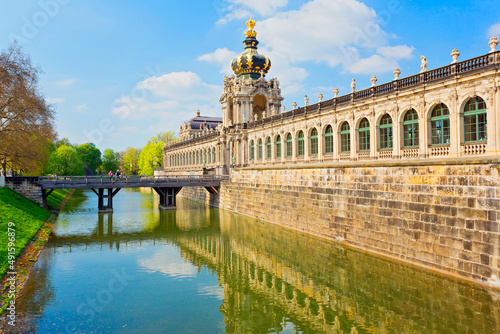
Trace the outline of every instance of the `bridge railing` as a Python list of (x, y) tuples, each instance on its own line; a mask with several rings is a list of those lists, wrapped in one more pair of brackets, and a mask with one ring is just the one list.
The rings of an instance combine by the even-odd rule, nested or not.
[(80, 185), (104, 185), (143, 184), (146, 186), (157, 183), (177, 183), (182, 182), (195, 183), (227, 180), (229, 176), (213, 175), (170, 175), (166, 176), (160, 175), (149, 175), (145, 176), (133, 175), (125, 175), (120, 177), (112, 176), (113, 177), (105, 176), (43, 176), (39, 177), (38, 182), (40, 185), (47, 186), (59, 184)]

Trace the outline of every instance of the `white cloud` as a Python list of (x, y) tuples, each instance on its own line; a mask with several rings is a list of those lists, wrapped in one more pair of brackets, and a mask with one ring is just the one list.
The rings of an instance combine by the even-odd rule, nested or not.
[(191, 264), (186, 262), (179, 258), (174, 255), (166, 253), (156, 253), (152, 258), (148, 259), (142, 259), (138, 261), (139, 265), (144, 268), (152, 272), (160, 272), (176, 279), (180, 279), (193, 277), (197, 275), (197, 267)]
[(220, 72), (224, 74), (230, 74), (232, 73), (230, 65), (231, 61), (239, 54), (226, 48), (219, 48), (212, 53), (205, 54), (197, 58), (198, 61), (204, 61), (216, 64), (220, 67)]
[(75, 79), (70, 78), (70, 79), (63, 80), (61, 81), (55, 82), (56, 85), (62, 87), (69, 87), (73, 85), (73, 84), (77, 82), (77, 80)]
[(373, 74), (384, 73), (389, 71), (393, 71), (398, 65), (397, 61), (393, 59), (383, 57), (377, 54), (363, 59), (359, 59), (350, 63), (346, 65), (346, 70), (354, 74)]
[(488, 36), (486, 37), (491, 38), (493, 36), (500, 38), (500, 23), (495, 23), (497, 24), (493, 24), (488, 30)]
[(215, 23), (217, 24), (215, 25), (224, 25), (234, 20), (236, 20), (248, 18), (252, 16), (252, 13), (247, 10), (239, 8), (234, 9), (234, 11), (231, 6), (230, 9), (225, 11), (229, 11)]
[(87, 104), (82, 104), (75, 107), (75, 108), (78, 112), (82, 112), (88, 109), (88, 108)]
[(209, 296), (213, 296), (220, 300), (224, 299), (223, 289), (217, 285), (212, 285), (214, 286), (202, 286), (198, 288), (198, 294), (201, 295)]
[(413, 51), (416, 49), (413, 47), (409, 47), (406, 45), (397, 45), (399, 46), (387, 47), (389, 46), (384, 46), (377, 49), (377, 53), (385, 57), (395, 59), (410, 59), (413, 55)]
[(194, 117), (197, 109), (200, 109), (203, 115), (212, 115), (220, 116), (220, 110), (219, 99), (222, 92), (221, 86), (204, 83), (198, 75), (192, 72), (172, 72), (159, 76), (154, 76), (138, 83), (132, 94), (115, 99), (112, 114), (125, 119), (137, 120), (146, 118), (155, 119), (164, 127), (174, 124), (176, 128), (185, 120)]
[(46, 98), (45, 101), (49, 104), (62, 104), (65, 100), (65, 98), (61, 98), (63, 97), (59, 98)]

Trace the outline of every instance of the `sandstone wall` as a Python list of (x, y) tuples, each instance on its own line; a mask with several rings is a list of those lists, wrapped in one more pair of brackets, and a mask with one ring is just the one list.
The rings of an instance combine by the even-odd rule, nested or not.
[[(500, 180), (498, 170), (487, 165), (455, 165), (449, 166), (354, 167), (310, 169), (246, 169), (234, 171), (230, 182), (222, 183), (219, 207), (300, 231), (345, 243), (357, 248), (415, 264), (435, 270), (499, 287), (500, 265)], [(203, 194), (204, 189), (184, 190), (186, 195), (208, 203)]]

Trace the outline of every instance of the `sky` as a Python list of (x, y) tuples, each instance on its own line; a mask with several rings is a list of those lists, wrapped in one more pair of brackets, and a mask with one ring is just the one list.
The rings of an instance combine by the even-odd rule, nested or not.
[(429, 70), (447, 65), (452, 61), (450, 54), (455, 47), (461, 53), (459, 61), (489, 53), (489, 38), (494, 35), (500, 38), (500, 4), (497, 0), (465, 1), (387, 0), (253, 0), (176, 1), (164, 0), (0, 0), (0, 50), (6, 50), (16, 39), (35, 64), (43, 70), (38, 87), (56, 112), (56, 130), (60, 139), (64, 137), (77, 144), (92, 142), (102, 151), (108, 147), (121, 152), (129, 147), (141, 147), (158, 132), (174, 131), (178, 134), (180, 124), (196, 116), (198, 108), (202, 115), (222, 116), (219, 99), (222, 94), (223, 75), (232, 75), (230, 60), (243, 51), (245, 23), (251, 16), (255, 21), (260, 53), (268, 56), (273, 64), (266, 79), (277, 77), (280, 83), (287, 111), (295, 100), (299, 107), (304, 105), (304, 95), (308, 96), (311, 104), (317, 102), (319, 93), (324, 94), (324, 100), (333, 98), (333, 88), (338, 88), (341, 95), (350, 93), (350, 82), (355, 77), (358, 90), (371, 87), (370, 77), (376, 75), (378, 85), (393, 80), (393, 71), (398, 66), (402, 78), (420, 72), (420, 55), (427, 57)]

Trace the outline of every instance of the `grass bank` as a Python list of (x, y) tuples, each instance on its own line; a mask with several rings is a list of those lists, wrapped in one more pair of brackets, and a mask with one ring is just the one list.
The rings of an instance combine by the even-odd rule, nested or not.
[[(9, 264), (8, 254), (9, 234), (9, 226), (11, 229), (11, 237), (15, 231), (15, 257), (17, 257), (49, 217), (51, 212), (42, 208), (37, 204), (29, 200), (8, 188), (0, 188), (0, 277), (4, 275), (8, 268)], [(67, 190), (56, 190), (48, 197), (48, 203), (51, 207), (56, 208), (70, 191)]]

